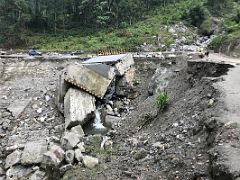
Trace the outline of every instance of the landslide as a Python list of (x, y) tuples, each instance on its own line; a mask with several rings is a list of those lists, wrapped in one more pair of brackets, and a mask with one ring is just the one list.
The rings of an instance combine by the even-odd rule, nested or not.
[[(140, 92), (140, 97), (130, 102), (135, 108), (122, 122), (117, 130), (110, 132), (113, 143), (113, 149), (109, 152), (100, 154), (96, 154), (101, 160), (101, 164), (99, 168), (88, 172), (84, 172), (84, 177), (80, 172), (82, 168), (78, 167), (65, 173), (63, 179), (67, 179), (75, 177), (79, 177), (91, 179), (192, 179), (208, 179), (211, 177), (209, 165), (209, 158), (208, 151), (211, 147), (215, 135), (210, 130), (211, 121), (223, 106), (218, 100), (220, 93), (213, 87), (213, 83), (222, 79), (218, 77), (227, 72), (228, 66), (220, 66), (213, 63), (187, 64), (187, 56), (182, 56), (174, 60), (172, 59), (159, 62), (153, 61), (136, 61), (136, 75), (135, 79), (139, 82), (137, 86)], [(167, 109), (161, 114), (155, 104), (155, 99), (159, 92), (159, 90), (167, 89), (170, 99)]]

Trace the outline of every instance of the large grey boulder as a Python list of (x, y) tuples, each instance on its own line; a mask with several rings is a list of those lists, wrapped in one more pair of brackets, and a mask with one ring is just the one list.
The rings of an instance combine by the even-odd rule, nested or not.
[(65, 80), (70, 83), (87, 92), (94, 96), (99, 97), (97, 98), (102, 98), (105, 94), (109, 85), (111, 82), (112, 81), (108, 79), (95, 72), (90, 69), (85, 67), (82, 65), (70, 65), (68, 66), (67, 75), (65, 79)]
[(7, 156), (5, 163), (5, 169), (7, 169), (12, 166), (20, 162), (20, 157), (21, 159), (22, 152), (18, 150), (15, 150), (15, 151)]
[(47, 142), (43, 140), (41, 141), (28, 142), (25, 146), (21, 157), (21, 163), (25, 165), (37, 164), (42, 162), (43, 156), (44, 153), (47, 152)]
[(85, 92), (72, 88), (70, 88), (66, 94), (64, 100), (64, 109), (65, 123), (65, 127), (66, 129), (80, 124), (82, 125), (88, 121), (91, 117), (95, 109), (95, 98), (89, 94)]

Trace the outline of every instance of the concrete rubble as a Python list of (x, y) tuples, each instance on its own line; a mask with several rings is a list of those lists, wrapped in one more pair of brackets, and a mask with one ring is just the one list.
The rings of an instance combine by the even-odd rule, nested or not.
[(47, 153), (47, 142), (45, 141), (38, 141), (34, 142), (29, 142), (25, 145), (21, 158), (21, 163), (25, 165), (36, 164), (41, 163), (43, 158), (43, 155), (46, 151)]
[(64, 100), (64, 109), (65, 123), (65, 127), (66, 129), (80, 124), (82, 125), (89, 119), (89, 115), (91, 116), (92, 112), (94, 112), (95, 108), (95, 98), (89, 94), (85, 92), (77, 90), (77, 89), (70, 88), (66, 94)]

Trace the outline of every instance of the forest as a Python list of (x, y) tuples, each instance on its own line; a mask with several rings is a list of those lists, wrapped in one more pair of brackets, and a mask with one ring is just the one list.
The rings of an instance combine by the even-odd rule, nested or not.
[[(65, 38), (72, 34), (73, 29), (85, 34), (89, 32), (94, 33), (110, 28), (114, 31), (130, 27), (135, 24), (148, 18), (152, 15), (153, 19), (158, 14), (155, 23), (172, 23), (168, 19), (179, 20), (188, 20), (190, 24), (199, 28), (203, 21), (208, 27), (210, 22), (204, 21), (206, 18), (211, 13), (220, 17), (225, 12), (221, 9), (231, 9), (232, 5), (232, 0), (0, 0), (0, 43), (8, 47), (14, 47), (14, 46), (34, 44), (36, 42), (30, 43), (25, 39), (36, 34), (59, 37), (61, 33), (61, 37)], [(146, 27), (137, 27), (143, 29)]]

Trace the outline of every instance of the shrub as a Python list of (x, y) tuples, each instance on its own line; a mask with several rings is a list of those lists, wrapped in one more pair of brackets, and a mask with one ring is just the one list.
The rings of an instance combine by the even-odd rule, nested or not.
[(155, 101), (157, 108), (161, 111), (159, 112), (163, 112), (167, 106), (169, 99), (169, 98), (168, 94), (166, 90), (162, 91), (160, 93), (156, 98), (156, 103)]

